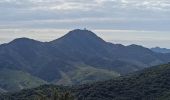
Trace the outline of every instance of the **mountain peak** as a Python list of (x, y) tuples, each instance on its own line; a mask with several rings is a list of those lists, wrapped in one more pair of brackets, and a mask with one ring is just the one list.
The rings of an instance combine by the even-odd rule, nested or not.
[(40, 42), (33, 39), (28, 39), (30, 38), (22, 37), (24, 38), (19, 38), (15, 39), (8, 44), (17, 44), (15, 45), (21, 44), (25, 45), (26, 44), (39, 43), (40, 43)]
[(36, 42), (34, 41), (38, 42), (39, 42), (39, 41), (32, 39), (24, 37), (15, 39), (14, 40), (10, 42), (21, 42), (19, 41), (24, 42)]
[(89, 30), (83, 29), (85, 30), (78, 29), (76, 29), (69, 32), (69, 33), (64, 36), (73, 37), (81, 37), (79, 38), (84, 37), (89, 38), (94, 37), (98, 37), (96, 34)]
[(58, 39), (53, 41), (54, 43), (54, 41), (59, 42), (60, 41), (61, 43), (61, 41), (69, 43), (67, 42), (71, 43), (69, 42), (73, 42), (76, 43), (74, 42), (82, 43), (86, 42), (87, 43), (99, 43), (100, 42), (105, 43), (105, 41), (99, 37), (93, 32), (89, 30), (83, 29), (85, 30), (78, 29), (74, 29), (76, 30), (73, 30), (69, 32), (65, 35), (62, 37)]

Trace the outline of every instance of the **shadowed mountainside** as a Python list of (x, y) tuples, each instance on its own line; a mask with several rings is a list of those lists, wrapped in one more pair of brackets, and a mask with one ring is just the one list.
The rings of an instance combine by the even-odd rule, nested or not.
[[(29, 74), (34, 77), (45, 81), (49, 83), (62, 84), (68, 85), (73, 84), (79, 84), (94, 81), (104, 80), (119, 76), (121, 73), (121, 75), (140, 70), (147, 67), (168, 62), (170, 59), (170, 54), (166, 54), (156, 53), (147, 48), (141, 46), (135, 45), (125, 46), (118, 44), (114, 44), (106, 42), (92, 32), (87, 30), (81, 30), (77, 29), (70, 32), (64, 36), (60, 38), (50, 42), (41, 42), (34, 40), (26, 38), (22, 38), (16, 39), (6, 44), (0, 45), (0, 70), (5, 69), (21, 71)], [(0, 85), (1, 90), (6, 90), (7, 88), (3, 85), (9, 85), (3, 82)]]

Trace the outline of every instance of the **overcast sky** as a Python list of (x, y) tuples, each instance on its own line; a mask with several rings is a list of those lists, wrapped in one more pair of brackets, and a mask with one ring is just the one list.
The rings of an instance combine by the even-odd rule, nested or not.
[(95, 32), (100, 36), (106, 40), (115, 43), (122, 43), (126, 45), (131, 44), (137, 44), (149, 47), (157, 46), (170, 48), (170, 0), (0, 0), (0, 43), (8, 42), (15, 38), (22, 37), (27, 37), (37, 39), (43, 41), (49, 41), (53, 39), (57, 38), (63, 35), (67, 32), (72, 29), (81, 28), (85, 27)]

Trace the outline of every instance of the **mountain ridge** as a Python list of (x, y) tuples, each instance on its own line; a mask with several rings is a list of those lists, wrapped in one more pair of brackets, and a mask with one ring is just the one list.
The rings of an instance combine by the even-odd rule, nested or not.
[[(107, 80), (109, 75), (113, 77), (129, 73), (140, 70), (147, 67), (168, 62), (170, 59), (170, 55), (152, 52), (150, 49), (141, 46), (135, 45), (125, 46), (118, 44), (114, 44), (106, 42), (92, 32), (87, 30), (73, 30), (64, 36), (58, 39), (48, 42), (42, 42), (30, 39), (24, 38), (16, 39), (9, 43), (0, 46), (0, 69), (6, 68), (12, 70), (17, 70), (29, 73), (32, 75), (50, 83), (58, 83), (65, 84), (60, 82), (62, 81), (60, 80), (69, 81), (74, 84), (79, 84), (88, 80), (93, 81), (104, 80), (104, 76)], [(80, 74), (81, 78), (74, 79), (78, 76), (77, 71), (80, 71), (81, 75)], [(101, 72), (102, 77), (95, 71)], [(110, 71), (113, 73), (111, 75)], [(92, 77), (94, 78), (89, 78)]]
[(155, 48), (151, 48), (152, 51), (160, 53), (170, 53), (170, 49), (157, 47), (153, 47)]

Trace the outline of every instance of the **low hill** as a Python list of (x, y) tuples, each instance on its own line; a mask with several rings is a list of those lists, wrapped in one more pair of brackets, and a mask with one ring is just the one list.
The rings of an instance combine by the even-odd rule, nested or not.
[(28, 73), (20, 71), (15, 70), (3, 69), (1, 70), (0, 71), (0, 92), (4, 92), (13, 91), (13, 92), (18, 91), (22, 89), (26, 89), (35, 87), (48, 83), (38, 78), (33, 76)]
[(66, 85), (81, 84), (89, 83), (97, 81), (110, 79), (113, 78), (118, 77), (121, 75), (116, 72), (103, 69), (97, 68), (87, 65), (79, 63), (80, 64), (76, 63), (78, 64), (74, 65), (75, 66), (75, 70), (70, 71), (68, 72), (60, 71), (61, 76), (60, 80), (52, 82), (55, 83), (62, 85)]
[(166, 64), (158, 66), (146, 69), (142, 71), (131, 74), (127, 76), (125, 76), (115, 79), (103, 82), (98, 82), (91, 85), (83, 85), (77, 88), (75, 91), (79, 100), (83, 100), (81, 99), (86, 98), (85, 100), (169, 100), (170, 98), (170, 74), (170, 64)]
[[(149, 68), (148, 68), (138, 72), (124, 76), (114, 79), (106, 81), (97, 82), (90, 84), (86, 84), (78, 86), (68, 87), (58, 86), (52, 85), (48, 85), (34, 89), (29, 90), (25, 90), (17, 93), (12, 94), (8, 94), (1, 96), (0, 97), (2, 98), (6, 98), (11, 96), (16, 98), (19, 99), (24, 97), (25, 98), (29, 98), (33, 95), (35, 95), (34, 92), (35, 90), (40, 89), (41, 91), (45, 91), (42, 93), (46, 95), (49, 94), (45, 92), (53, 89), (60, 88), (59, 90), (63, 91), (69, 91), (73, 96), (79, 100), (169, 100), (170, 98), (170, 72), (170, 64), (166, 64), (162, 65), (156, 66)], [(31, 92), (33, 92), (32, 95), (27, 95)], [(25, 100), (27, 99), (22, 99)]]

